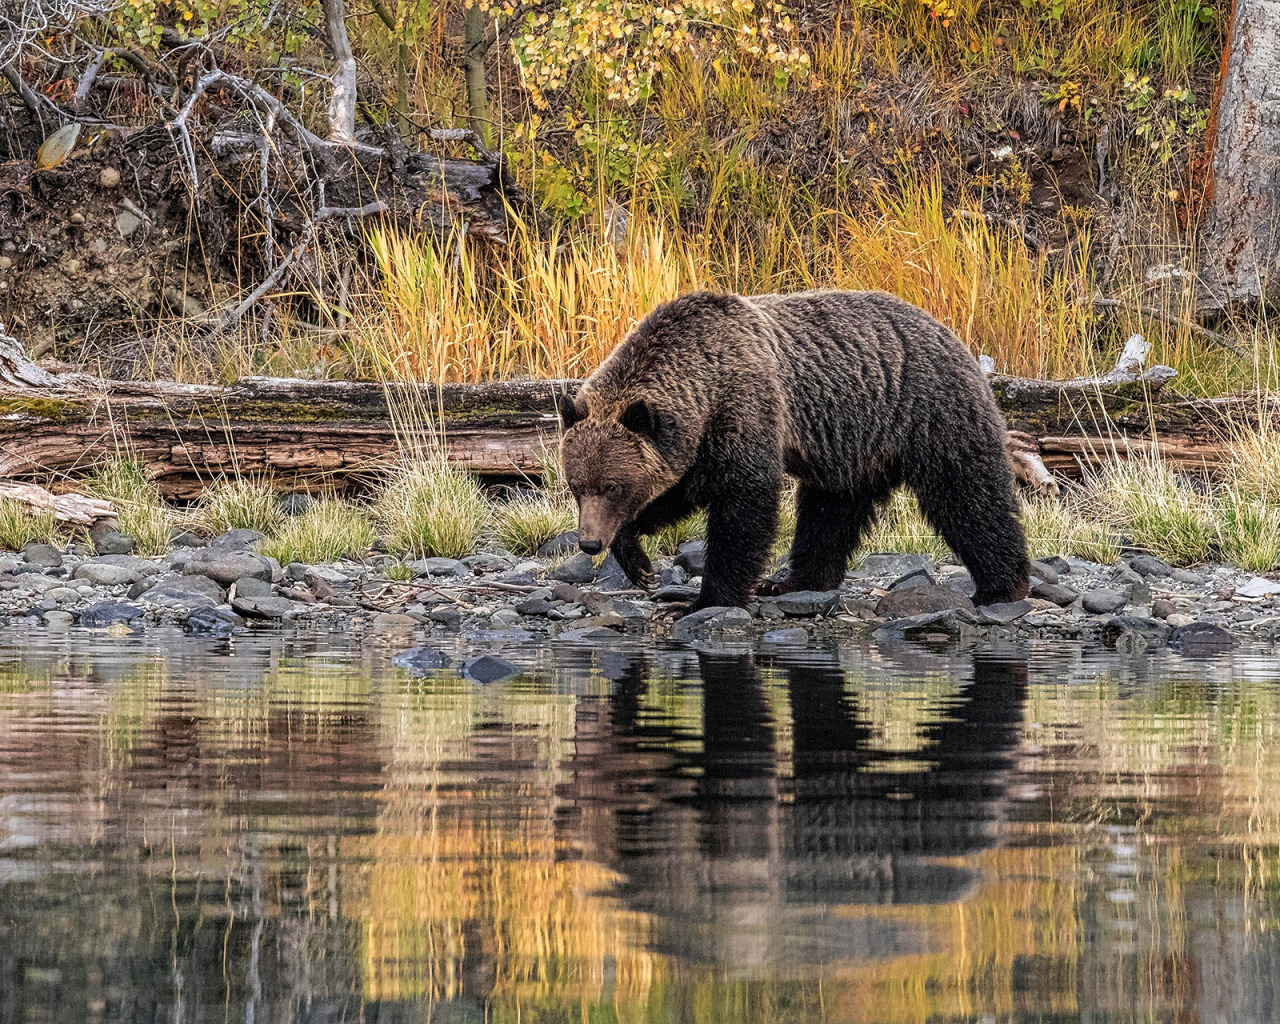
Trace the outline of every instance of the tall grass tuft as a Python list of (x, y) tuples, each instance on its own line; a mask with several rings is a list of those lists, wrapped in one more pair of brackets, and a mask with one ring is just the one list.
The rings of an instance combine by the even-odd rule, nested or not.
[(672, 556), (679, 552), (680, 545), (688, 541), (705, 537), (707, 519), (705, 511), (698, 511), (643, 538), (642, 545), (651, 558), (662, 556)]
[(1181, 482), (1174, 471), (1155, 456), (1113, 462), (1104, 467), (1094, 481), (1094, 497), (1102, 516), (1124, 530), (1136, 545), (1178, 566), (1196, 565), (1208, 559), (1217, 539), (1212, 504), (1207, 497)]
[(501, 546), (515, 554), (523, 556), (532, 555), (545, 543), (564, 531), (573, 529), (576, 517), (575, 505), (562, 494), (540, 492), (533, 494), (520, 494), (506, 502), (496, 505), (493, 511), (494, 533)]
[(400, 554), (418, 557), (463, 557), (474, 550), (489, 522), (490, 510), (481, 488), (472, 476), (449, 465), (442, 456), (430, 456), (405, 465), (384, 484), (377, 497), (375, 512), (390, 548)]
[(373, 525), (366, 511), (353, 504), (334, 497), (325, 497), (311, 502), (301, 515), (287, 519), (284, 524), (262, 547), (262, 554), (276, 558), (282, 566), (294, 561), (312, 564), (336, 561), (343, 558), (360, 558), (368, 552), (376, 537)]
[(1120, 556), (1118, 539), (1106, 524), (1086, 517), (1068, 503), (1050, 498), (1037, 498), (1026, 501), (1023, 506), (1022, 523), (1027, 536), (1029, 553), (1033, 559), (1055, 556), (1072, 556), (1102, 564), (1113, 564)]
[(898, 489), (885, 505), (861, 548), (865, 552), (885, 552), (923, 554), (939, 559), (950, 553), (947, 545), (926, 521), (913, 494), (905, 489)]
[(285, 520), (272, 485), (266, 480), (243, 477), (225, 477), (218, 480), (205, 490), (190, 517), (190, 525), (212, 536), (233, 529), (251, 529), (270, 535), (281, 528)]
[(52, 510), (34, 508), (14, 498), (0, 496), (0, 550), (18, 552), (29, 542), (50, 542), (56, 539), (57, 531), (56, 519)]
[(168, 549), (178, 520), (173, 509), (164, 502), (157, 487), (149, 478), (144, 464), (124, 456), (117, 456), (98, 465), (87, 481), (87, 488), (91, 493), (112, 503), (116, 510), (121, 530), (135, 541), (137, 553), (141, 555), (159, 555)]
[(1217, 501), (1217, 519), (1222, 555), (1228, 562), (1242, 569), (1258, 572), (1268, 572), (1280, 566), (1280, 506), (1276, 502), (1233, 487), (1227, 487)]

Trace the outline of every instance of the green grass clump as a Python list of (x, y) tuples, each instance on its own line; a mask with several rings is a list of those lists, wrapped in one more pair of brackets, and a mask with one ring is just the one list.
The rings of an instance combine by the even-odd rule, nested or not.
[(52, 510), (32, 508), (25, 503), (13, 498), (0, 498), (0, 550), (19, 552), (29, 542), (51, 542), (57, 539), (56, 519)]
[(1244, 430), (1232, 439), (1230, 446), (1230, 465), (1229, 469), (1232, 490), (1241, 495), (1269, 499), (1273, 502), (1280, 501), (1280, 432), (1265, 427), (1257, 430)]
[(390, 548), (397, 553), (417, 557), (462, 557), (474, 550), (490, 520), (490, 507), (475, 478), (437, 458), (430, 458), (407, 465), (385, 484), (378, 495), (376, 513)]
[(494, 532), (501, 546), (515, 554), (524, 556), (535, 554), (539, 547), (562, 532), (573, 529), (576, 519), (576, 512), (572, 501), (559, 494), (540, 493), (531, 495), (521, 494), (494, 508)]
[(698, 511), (643, 538), (642, 545), (651, 558), (662, 556), (673, 556), (679, 551), (680, 545), (687, 541), (705, 537), (707, 517), (705, 511)]
[(926, 521), (913, 494), (906, 489), (899, 489), (884, 506), (878, 519), (862, 546), (862, 552), (885, 552), (929, 555), (939, 560), (949, 554), (949, 549), (941, 538)]
[(238, 477), (223, 477), (205, 490), (191, 517), (192, 526), (210, 535), (217, 535), (232, 529), (251, 529), (270, 535), (282, 528), (285, 517), (279, 506), (274, 488), (266, 480)]
[(1024, 502), (1022, 521), (1026, 534), (1030, 556), (1034, 559), (1056, 556), (1073, 556), (1101, 564), (1113, 564), (1120, 556), (1117, 538), (1105, 524), (1085, 517), (1069, 504), (1050, 498), (1040, 498)]
[(1228, 487), (1220, 496), (1217, 506), (1221, 551), (1224, 558), (1232, 564), (1242, 569), (1258, 572), (1272, 571), (1280, 564), (1280, 506), (1263, 498)]
[(312, 564), (331, 562), (344, 558), (360, 558), (369, 550), (376, 537), (372, 522), (364, 510), (350, 503), (331, 497), (314, 500), (301, 515), (289, 518), (274, 536), (263, 545), (261, 553), (274, 558), (282, 565), (297, 562)]
[(419, 573), (410, 566), (402, 562), (399, 562), (386, 565), (383, 571), (385, 577), (390, 580), (401, 581), (410, 581), (416, 579)]
[(143, 463), (124, 457), (116, 457), (100, 464), (87, 481), (89, 491), (94, 495), (110, 502), (115, 508), (121, 532), (134, 539), (138, 555), (159, 555), (168, 549), (177, 521), (175, 511), (164, 502), (157, 487), (149, 478)]
[(1211, 503), (1205, 496), (1182, 484), (1173, 469), (1156, 459), (1135, 459), (1130, 461), (1113, 463), (1104, 468), (1095, 480), (1095, 495), (1103, 513), (1128, 533), (1134, 544), (1178, 566), (1196, 565), (1207, 560), (1217, 541), (1217, 528)]

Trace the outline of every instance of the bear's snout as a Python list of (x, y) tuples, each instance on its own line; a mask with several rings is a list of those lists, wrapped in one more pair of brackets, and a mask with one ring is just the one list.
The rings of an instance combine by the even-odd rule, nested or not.
[(591, 555), (599, 554), (603, 549), (603, 542), (593, 539), (584, 539), (580, 537), (578, 545), (581, 551)]

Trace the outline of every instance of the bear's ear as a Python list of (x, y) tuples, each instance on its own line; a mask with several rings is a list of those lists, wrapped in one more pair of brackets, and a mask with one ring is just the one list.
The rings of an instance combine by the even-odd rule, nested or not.
[(567, 430), (586, 417), (586, 414), (575, 397), (564, 393), (556, 393), (554, 397), (555, 404), (563, 429)]
[(656, 433), (658, 420), (657, 413), (646, 400), (638, 400), (629, 404), (620, 417), (621, 424), (631, 432), (651, 437)]

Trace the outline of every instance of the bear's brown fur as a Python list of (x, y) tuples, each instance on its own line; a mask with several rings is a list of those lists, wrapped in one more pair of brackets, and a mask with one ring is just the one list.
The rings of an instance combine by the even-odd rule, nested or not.
[(978, 604), (1020, 599), (1028, 591), (1029, 565), (1004, 443), (1005, 424), (976, 361), (956, 337), (927, 313), (890, 295), (877, 292), (817, 291), (785, 295), (690, 294), (657, 307), (587, 380), (576, 398), (561, 400), (564, 470), (580, 510), (579, 544), (590, 553), (609, 545), (633, 583), (650, 587), (653, 572), (639, 538), (702, 507), (708, 510), (706, 566), (696, 607), (745, 605), (763, 572), (774, 539), (784, 473), (798, 479), (796, 531), (790, 563), (789, 590), (831, 590), (839, 586), (849, 558), (892, 490), (903, 483), (914, 491), (925, 515), (972, 573)]

